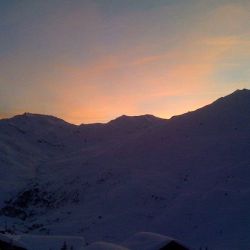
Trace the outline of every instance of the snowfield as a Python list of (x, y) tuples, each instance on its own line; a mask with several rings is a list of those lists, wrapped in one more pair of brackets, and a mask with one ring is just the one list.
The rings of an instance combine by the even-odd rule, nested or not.
[(17, 237), (18, 241), (22, 243), (23, 247), (24, 245), (27, 250), (33, 250), (31, 249), (40, 250), (60, 250), (65, 246), (66, 249), (83, 250), (84, 250), (85, 245), (85, 241), (83, 237), (62, 236), (46, 236), (26, 235), (21, 235)]
[[(148, 231), (173, 237), (194, 249), (233, 250), (237, 249), (246, 250), (250, 249), (250, 223), (249, 219), (250, 197), (250, 90), (239, 90), (229, 95), (219, 99), (213, 103), (198, 110), (165, 120), (149, 115), (135, 117), (123, 116), (104, 124), (73, 125), (55, 117), (28, 113), (0, 121), (0, 226), (6, 231), (26, 234), (50, 236), (57, 235), (72, 235), (85, 238), (87, 245), (97, 241), (111, 242), (118, 245), (126, 239), (138, 232)], [(131, 248), (129, 243), (122, 248)]]
[(104, 242), (96, 242), (90, 245), (91, 246), (84, 248), (87, 250), (129, 250), (129, 249), (122, 246), (117, 245), (115, 244)]
[[(171, 249), (182, 250), (188, 250), (184, 246), (174, 239), (170, 238), (166, 236), (148, 232), (139, 232), (125, 241), (119, 244), (120, 245), (108, 242), (94, 242), (88, 246), (85, 241), (82, 237), (66, 236), (52, 236), (30, 235), (20, 235), (0, 234), (0, 246), (2, 242), (9, 243), (9, 248), (12, 249), (15, 247), (19, 247), (23, 250), (34, 250), (32, 249), (41, 250), (105, 250), (157, 250), (164, 249), (168, 246), (173, 248)], [(178, 246), (180, 248), (175, 248)], [(130, 248), (124, 247), (126, 246)]]
[[(169, 244), (173, 244), (171, 243), (176, 242), (180, 244), (179, 242), (167, 236), (162, 235), (148, 232), (139, 232), (122, 243), (122, 244), (130, 249), (135, 250), (158, 250), (163, 249)], [(185, 248), (184, 247), (181, 243), (181, 245), (183, 248), (182, 250), (187, 250), (187, 248), (183, 249)], [(173, 245), (172, 248), (172, 249), (176, 249)]]

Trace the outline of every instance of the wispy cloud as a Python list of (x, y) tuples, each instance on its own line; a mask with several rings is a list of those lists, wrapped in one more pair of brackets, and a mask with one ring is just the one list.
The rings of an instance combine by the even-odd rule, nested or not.
[(243, 0), (232, 4), (232, 1), (202, 1), (192, 0), (159, 7), (122, 11), (117, 14), (110, 12), (108, 16), (104, 9), (90, 1), (77, 5), (61, 5), (53, 14), (45, 11), (51, 4), (42, 5), (42, 15), (32, 26), (27, 25), (35, 16), (26, 11), (23, 19), (17, 18), (21, 23), (20, 27), (24, 32), (25, 36), (20, 35), (18, 44), (14, 43), (16, 47), (12, 49), (12, 53), (0, 58), (0, 98), (7, 114), (26, 111), (55, 114), (75, 123), (85, 122), (106, 121), (123, 113), (132, 115), (151, 112), (157, 115), (169, 116), (195, 108), (200, 105), (243, 85), (250, 86), (248, 79), (250, 75), (248, 71), (250, 48), (249, 16), (250, 4)]

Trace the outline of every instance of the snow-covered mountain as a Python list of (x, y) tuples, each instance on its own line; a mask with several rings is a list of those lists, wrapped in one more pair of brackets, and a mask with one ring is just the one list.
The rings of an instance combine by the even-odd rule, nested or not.
[(91, 124), (76, 126), (54, 117), (28, 113), (0, 121), (0, 195), (1, 213), (0, 221), (3, 227), (13, 228), (17, 231), (35, 234), (51, 234), (83, 236), (87, 242), (102, 241), (120, 242), (138, 231), (149, 231), (174, 237), (197, 249), (201, 247), (211, 249), (250, 249), (250, 228), (249, 212), (250, 204), (250, 90), (238, 90), (230, 95), (219, 99), (213, 103), (198, 110), (165, 120), (149, 115), (134, 117), (122, 116), (106, 124)]

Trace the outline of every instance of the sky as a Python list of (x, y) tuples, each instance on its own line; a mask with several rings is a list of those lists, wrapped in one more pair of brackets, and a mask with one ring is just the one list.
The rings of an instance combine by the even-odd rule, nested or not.
[(250, 87), (250, 0), (113, 0), (0, 0), (0, 118), (10, 117), (14, 115), (26, 112), (54, 115), (74, 124), (101, 122), (106, 122), (123, 114), (130, 115), (152, 114), (164, 118), (194, 110), (236, 90)]

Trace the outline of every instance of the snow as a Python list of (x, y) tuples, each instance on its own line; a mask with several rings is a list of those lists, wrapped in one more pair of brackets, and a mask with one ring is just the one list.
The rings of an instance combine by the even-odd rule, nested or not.
[(161, 249), (171, 242), (176, 242), (181, 245), (179, 242), (174, 239), (167, 236), (149, 232), (139, 232), (134, 235), (128, 239), (119, 244), (119, 245), (111, 243), (103, 242), (95, 242), (90, 245), (90, 246), (86, 247), (86, 250), (127, 250), (157, 250)]
[(9, 245), (13, 245), (19, 247), (25, 248), (25, 246), (16, 239), (12, 235), (0, 234), (0, 241), (2, 241), (11, 244)]
[(124, 117), (106, 124), (82, 125), (76, 126), (50, 116), (27, 114), (0, 121), (0, 206), (15, 209), (28, 215), (24, 220), (14, 214), (7, 216), (0, 216), (0, 227), (6, 224), (10, 228), (15, 227), (16, 231), (29, 234), (72, 235), (84, 237), (87, 243), (98, 241), (119, 243), (137, 232), (150, 231), (180, 239), (184, 243), (196, 249), (208, 247), (208, 249), (231, 250), (235, 249), (248, 250), (250, 246), (249, 232), (250, 228), (249, 218), (250, 194), (250, 90), (240, 90), (196, 111), (164, 120), (146, 116), (138, 117)]
[(128, 249), (122, 246), (117, 245), (115, 244), (104, 242), (96, 242), (94, 243), (93, 243), (89, 246), (84, 249), (89, 250), (128, 250)]
[(67, 247), (67, 249), (82, 250), (83, 250), (85, 245), (85, 241), (83, 237), (65, 236), (49, 236), (29, 235), (19, 235), (21, 236), (17, 236), (17, 240), (28, 250), (60, 250), (63, 246), (65, 243)]
[(132, 250), (158, 250), (163, 247), (165, 246), (172, 241), (173, 241), (173, 239), (166, 236), (154, 233), (146, 232), (139, 232), (121, 244)]
[(8, 235), (0, 234), (0, 240), (8, 243), (15, 246), (21, 247), (28, 250), (60, 250), (65, 243), (68, 249), (72, 248), (71, 247), (75, 250), (83, 250), (85, 245), (85, 241), (83, 237), (67, 236), (51, 236), (29, 235)]

